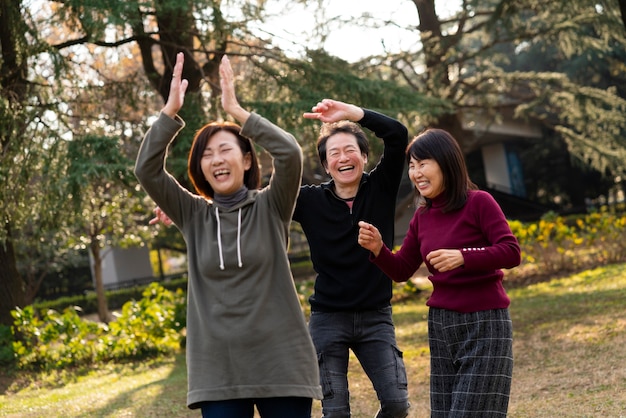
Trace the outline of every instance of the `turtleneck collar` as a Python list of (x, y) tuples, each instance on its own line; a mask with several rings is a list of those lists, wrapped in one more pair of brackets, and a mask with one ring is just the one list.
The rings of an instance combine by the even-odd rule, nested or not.
[[(217, 237), (218, 250), (220, 262), (219, 267), (223, 271), (225, 268), (223, 254), (221, 235), (221, 223), (219, 210), (219, 206), (229, 209), (246, 199), (248, 193), (248, 189), (244, 184), (242, 187), (232, 194), (226, 195), (215, 193), (213, 200), (216, 203), (215, 210), (217, 225)], [(238, 211), (237, 236), (237, 249), (238, 265), (240, 269), (243, 265), (241, 250), (241, 234), (242, 212), (241, 206)]]
[(242, 187), (232, 194), (226, 195), (215, 193), (213, 198), (214, 202), (221, 206), (226, 208), (230, 208), (244, 200), (247, 196), (248, 192), (248, 188), (243, 184)]
[(446, 198), (445, 193), (440, 193), (439, 195), (432, 199), (431, 200), (431, 207), (434, 208), (439, 208), (444, 207), (447, 202)]

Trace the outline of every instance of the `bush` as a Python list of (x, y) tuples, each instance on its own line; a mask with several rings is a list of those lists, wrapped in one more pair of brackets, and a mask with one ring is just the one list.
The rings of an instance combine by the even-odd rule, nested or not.
[(14, 319), (14, 335), (16, 339), (12, 345), (18, 368), (25, 370), (51, 370), (90, 364), (100, 361), (118, 361), (142, 359), (172, 353), (180, 348), (183, 337), (182, 332), (185, 326), (185, 298), (183, 290), (172, 292), (153, 282), (144, 291), (139, 301), (132, 300), (125, 303), (117, 320), (108, 325), (83, 319), (79, 316), (80, 308), (74, 307), (66, 308), (61, 314), (51, 308), (39, 317), (32, 306), (12, 311)]
[(104, 329), (105, 325), (83, 320), (79, 316), (76, 308), (68, 308), (61, 314), (53, 310), (49, 310), (40, 318), (36, 315), (32, 306), (28, 306), (23, 309), (17, 309), (12, 312), (15, 320), (14, 326), (18, 339), (12, 344), (17, 360), (18, 368), (30, 370), (45, 370), (60, 369), (70, 366), (75, 366), (92, 363), (96, 358), (96, 348), (92, 341), (100, 337)]
[(171, 353), (181, 347), (181, 331), (185, 326), (185, 295), (179, 288), (175, 293), (166, 290), (154, 282), (144, 290), (142, 300), (126, 302), (123, 307), (120, 316), (108, 325), (110, 329), (103, 341), (107, 347), (106, 354), (110, 359), (119, 360), (138, 359)]
[(532, 223), (524, 223), (517, 221), (509, 221), (511, 228), (521, 245), (523, 261), (532, 265), (543, 274), (548, 275), (558, 273), (577, 271), (592, 266), (605, 265), (626, 260), (626, 215), (620, 215), (603, 211), (579, 216), (564, 217), (551, 213), (546, 214), (540, 221)]
[(15, 362), (15, 355), (13, 349), (13, 344), (14, 340), (12, 332), (11, 327), (4, 325), (0, 325), (0, 367), (6, 369), (14, 366)]
[[(94, 291), (86, 294), (60, 298), (56, 300), (46, 301), (42, 301), (34, 303), (34, 308), (37, 313), (41, 315), (51, 309), (61, 312), (68, 308), (79, 306), (83, 315), (91, 314), (97, 312), (97, 297)], [(140, 299), (146, 287), (144, 286), (136, 286), (134, 287), (109, 291), (106, 292), (107, 302), (110, 309), (120, 309), (127, 301)], [(157, 283), (164, 288), (173, 291), (180, 289), (186, 289), (187, 281), (186, 276), (164, 282), (152, 282)]]

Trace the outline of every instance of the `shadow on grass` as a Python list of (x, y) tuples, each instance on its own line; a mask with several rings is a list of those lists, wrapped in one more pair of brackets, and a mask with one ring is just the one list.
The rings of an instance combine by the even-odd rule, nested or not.
[(7, 394), (7, 390), (16, 382), (17, 378), (14, 371), (9, 370), (0, 370), (0, 394)]
[(626, 360), (626, 320), (624, 304), (626, 297), (626, 272), (623, 265), (601, 267), (569, 276), (531, 285), (524, 289), (516, 289), (509, 292), (512, 298), (511, 313), (514, 328), (515, 362), (511, 417), (591, 416), (616, 417), (622, 416), (626, 406), (626, 369), (622, 366)]
[[(196, 417), (201, 415), (199, 410), (190, 410), (187, 406), (187, 379), (186, 358), (184, 350), (176, 355), (174, 366), (167, 377), (167, 384), (162, 386), (161, 394), (155, 397), (151, 407), (153, 411), (149, 416), (178, 417)], [(162, 413), (159, 416), (158, 412)]]
[[(155, 379), (138, 376), (138, 378), (146, 381), (147, 383), (135, 386), (129, 390), (125, 390), (102, 406), (97, 408), (86, 407), (84, 412), (77, 416), (85, 418), (89, 417), (122, 416), (121, 414), (128, 414), (128, 416), (163, 417), (185, 417), (198, 416), (197, 412), (190, 411), (186, 406), (186, 379), (185, 358), (184, 354), (180, 353), (175, 356), (170, 373), (159, 379)], [(150, 370), (166, 367), (169, 361), (157, 361), (137, 373), (142, 374)], [(122, 374), (129, 375), (128, 370)]]
[(595, 320), (599, 317), (612, 318), (623, 316), (626, 297), (626, 275), (610, 267), (597, 269), (585, 272), (563, 279), (555, 279), (551, 281), (532, 285), (522, 290), (517, 288), (508, 292), (512, 299), (511, 312), (515, 331), (519, 334), (531, 333), (543, 327), (550, 327), (557, 323), (562, 322), (570, 326)]

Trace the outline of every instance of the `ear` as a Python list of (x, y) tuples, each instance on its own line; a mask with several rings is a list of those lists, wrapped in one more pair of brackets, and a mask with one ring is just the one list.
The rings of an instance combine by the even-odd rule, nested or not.
[(250, 169), (251, 168), (252, 160), (250, 152), (246, 152), (243, 157), (244, 167), (244, 171), (246, 171)]
[(363, 153), (362, 156), (363, 154), (363, 158), (364, 164), (367, 164), (368, 160), (368, 158), (367, 154)]
[(325, 171), (327, 175), (330, 175), (327, 162), (324, 162), (323, 165)]

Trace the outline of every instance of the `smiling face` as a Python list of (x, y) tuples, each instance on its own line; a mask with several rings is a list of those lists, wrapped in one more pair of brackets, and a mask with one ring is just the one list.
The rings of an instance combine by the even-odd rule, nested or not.
[(244, 174), (251, 166), (251, 158), (249, 153), (243, 154), (236, 136), (230, 132), (224, 130), (216, 132), (209, 140), (202, 154), (201, 165), (202, 172), (212, 188), (214, 192), (223, 195), (229, 195), (234, 193), (242, 187), (244, 183)]
[(412, 157), (411, 157), (409, 162), (408, 175), (418, 191), (421, 195), (429, 199), (433, 199), (439, 195), (444, 191), (444, 180), (442, 171), (438, 163), (433, 159), (428, 159), (418, 160)]
[(358, 186), (362, 176), (367, 159), (366, 154), (362, 153), (357, 142), (356, 138), (353, 134), (342, 132), (338, 132), (327, 139), (326, 146), (326, 156), (325, 167), (327, 172), (334, 180), (337, 186), (341, 187)]

